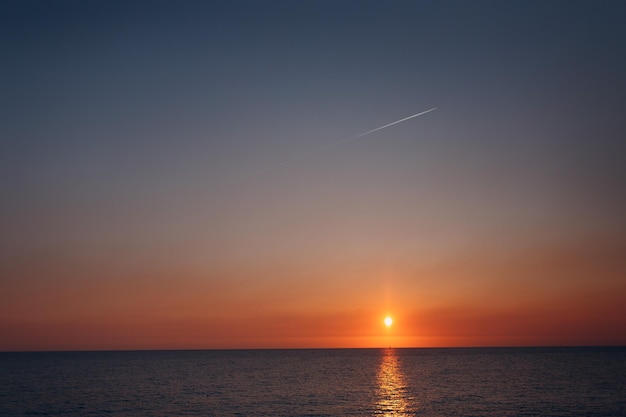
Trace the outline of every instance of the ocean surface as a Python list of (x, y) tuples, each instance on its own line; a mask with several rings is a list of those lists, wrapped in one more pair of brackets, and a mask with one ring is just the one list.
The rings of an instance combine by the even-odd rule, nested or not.
[(82, 352), (0, 353), (0, 416), (96, 416), (115, 415), (138, 416), (503, 416), (626, 416), (626, 348), (474, 348), (470, 349), (354, 349)]

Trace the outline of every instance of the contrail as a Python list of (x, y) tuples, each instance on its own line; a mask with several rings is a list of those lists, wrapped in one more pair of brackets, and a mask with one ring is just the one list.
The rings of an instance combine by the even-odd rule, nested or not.
[[(305, 155), (300, 156), (288, 159), (270, 166), (256, 170), (255, 171), (260, 174), (276, 169), (278, 167), (309, 157), (310, 154), (316, 154), (345, 143), (362, 137), (408, 120), (431, 112), (437, 109), (437, 106), (422, 112), (401, 119), (351, 137), (342, 139), (310, 151)], [(227, 182), (228, 185), (233, 182), (232, 180)]]
[(433, 108), (401, 119), (385, 125), (376, 128), (368, 131), (349, 138), (343, 139), (331, 144), (326, 146), (321, 149), (325, 149), (362, 137), (391, 126), (428, 113), (433, 111), (437, 109), (437, 107), (433, 107)]

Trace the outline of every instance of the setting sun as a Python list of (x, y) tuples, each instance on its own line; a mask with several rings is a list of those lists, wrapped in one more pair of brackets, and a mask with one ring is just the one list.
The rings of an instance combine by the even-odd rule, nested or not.
[(384, 320), (384, 324), (388, 327), (390, 327), (392, 325), (393, 321), (393, 319), (389, 316), (387, 316)]

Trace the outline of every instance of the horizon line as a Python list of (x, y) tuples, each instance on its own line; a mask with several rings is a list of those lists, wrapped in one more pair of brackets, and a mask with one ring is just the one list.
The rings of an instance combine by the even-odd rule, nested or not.
[(0, 350), (0, 354), (7, 353), (87, 353), (91, 352), (95, 353), (100, 352), (189, 352), (212, 351), (260, 351), (291, 350), (381, 350), (396, 349), (400, 350), (419, 349), (429, 350), (432, 349), (539, 349), (544, 348), (548, 349), (565, 348), (626, 348), (626, 345), (487, 345), (483, 346), (430, 346), (416, 347), (398, 346), (364, 347), (276, 347), (254, 348), (182, 348), (144, 349), (79, 349), (57, 350)]

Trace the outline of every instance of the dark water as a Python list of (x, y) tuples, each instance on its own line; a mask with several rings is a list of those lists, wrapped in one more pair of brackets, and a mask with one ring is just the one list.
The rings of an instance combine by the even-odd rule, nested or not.
[(38, 415), (223, 416), (626, 416), (626, 348), (500, 348), (496, 349), (394, 349), (186, 351), (88, 352), (46, 353), (0, 353), (0, 416)]

